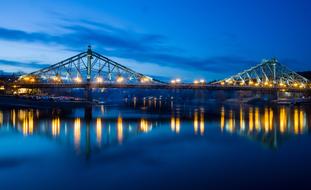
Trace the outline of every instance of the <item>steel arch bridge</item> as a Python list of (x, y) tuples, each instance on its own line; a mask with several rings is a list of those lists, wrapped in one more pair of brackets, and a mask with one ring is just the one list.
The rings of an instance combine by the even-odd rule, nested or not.
[(251, 86), (260, 88), (265, 87), (288, 88), (298, 88), (302, 89), (310, 87), (310, 83), (308, 79), (287, 68), (286, 66), (279, 63), (277, 59), (274, 58), (270, 60), (264, 60), (259, 64), (235, 75), (229, 77), (223, 80), (218, 81), (212, 84), (224, 86)]
[(55, 64), (50, 66), (28, 74), (22, 76), (18, 79), (17, 83), (22, 84), (32, 84), (36, 85), (49, 84), (53, 84), (56, 86), (64, 86), (67, 84), (87, 84), (85, 83), (94, 84), (111, 84), (115, 83), (124, 84), (129, 84), (133, 85), (142, 83), (143, 84), (166, 84), (161, 81), (142, 74), (134, 71), (133, 70), (118, 63), (100, 54), (93, 51), (90, 46), (89, 46), (87, 51), (78, 54), (74, 56)]
[(141, 88), (164, 89), (190, 89), (223, 90), (240, 90), (263, 91), (273, 92), (276, 91), (303, 92), (310, 92), (311, 88), (310, 81), (295, 72), (290, 70), (275, 59), (268, 60), (264, 60), (259, 64), (235, 75), (219, 81), (211, 83), (203, 83), (196, 81), (193, 83), (167, 83), (137, 72), (110, 59), (92, 50), (90, 45), (86, 51), (78, 54), (48, 67), (22, 76), (12, 83), (7, 85), (13, 89), (24, 88), (34, 89), (55, 88), (83, 88), (87, 89), (94, 88)]

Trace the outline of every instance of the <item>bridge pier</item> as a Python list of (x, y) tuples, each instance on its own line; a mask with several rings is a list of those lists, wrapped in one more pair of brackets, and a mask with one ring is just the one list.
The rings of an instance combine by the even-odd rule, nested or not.
[(92, 89), (90, 85), (90, 83), (88, 83), (85, 88), (84, 91), (84, 97), (87, 101), (92, 102)]
[(92, 107), (90, 104), (88, 107), (87, 105), (84, 109), (84, 117), (86, 121), (88, 121), (92, 119)]

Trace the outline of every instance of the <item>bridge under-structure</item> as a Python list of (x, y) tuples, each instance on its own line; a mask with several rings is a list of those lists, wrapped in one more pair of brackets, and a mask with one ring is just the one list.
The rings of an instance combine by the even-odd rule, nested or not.
[(89, 45), (88, 50), (50, 66), (22, 76), (13, 82), (9, 83), (6, 88), (10, 88), (14, 91), (20, 89), (49, 89), (64, 88), (68, 89), (81, 88), (85, 89), (87, 99), (91, 99), (91, 89), (98, 88), (132, 88), (155, 89), (182, 89), (205, 90), (239, 90), (274, 93), (275, 92), (300, 92), (310, 94), (311, 88), (310, 81), (298, 74), (290, 70), (285, 66), (279, 63), (276, 59), (266, 60), (259, 64), (251, 68), (223, 80), (211, 83), (169, 83), (158, 80), (146, 75), (139, 73), (108, 58), (92, 50)]

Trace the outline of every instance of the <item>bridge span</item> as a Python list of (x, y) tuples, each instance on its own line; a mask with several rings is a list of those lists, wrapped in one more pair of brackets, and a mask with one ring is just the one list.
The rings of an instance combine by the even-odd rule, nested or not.
[(88, 90), (96, 88), (117, 88), (162, 89), (182, 89), (205, 90), (240, 90), (262, 92), (300, 92), (310, 94), (311, 90), (311, 84), (309, 80), (284, 66), (275, 59), (268, 60), (264, 60), (259, 64), (251, 68), (225, 79), (211, 83), (207, 83), (203, 80), (196, 80), (192, 83), (183, 83), (179, 80), (173, 80), (170, 82), (164, 82), (159, 80), (135, 71), (108, 58), (100, 54), (93, 51), (89, 45), (88, 50), (43, 69), (21, 76), (17, 79), (5, 82), (5, 84), (0, 84), (1, 89), (6, 91), (8, 88), (10, 92), (19, 93), (18, 89), (54, 89), (61, 88), (68, 89), (83, 88)]
[(82, 88), (84, 89), (88, 88), (92, 89), (103, 88), (111, 89), (116, 88), (153, 89), (169, 89), (173, 90), (175, 89), (206, 90), (240, 90), (245, 91), (268, 92), (272, 92), (276, 91), (285, 92), (294, 92), (311, 93), (311, 88), (286, 88), (277, 86), (273, 87), (261, 87), (259, 88), (255, 86), (230, 86), (210, 84), (186, 84), (188, 83), (180, 84), (119, 84), (113, 83), (109, 84), (101, 83), (65, 83), (61, 84), (49, 83), (12, 83), (9, 88), (16, 89), (24, 88), (31, 89), (54, 89), (58, 88), (65, 89), (77, 89)]

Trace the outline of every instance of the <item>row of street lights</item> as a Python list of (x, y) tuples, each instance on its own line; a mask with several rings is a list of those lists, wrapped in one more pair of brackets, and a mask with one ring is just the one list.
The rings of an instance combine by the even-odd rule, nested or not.
[[(238, 83), (232, 80), (225, 80), (227, 81), (223, 81), (219, 84), (223, 85), (235, 85), (237, 84), (241, 86), (246, 86), (244, 85), (259, 87), (257, 86), (269, 87), (273, 87), (277, 86), (283, 88), (291, 87), (298, 88), (305, 88), (306, 86), (305, 84), (301, 83), (297, 83), (297, 82), (290, 85), (282, 82), (276, 83), (270, 82), (272, 81), (259, 82), (255, 82), (251, 80), (246, 82), (245, 81), (239, 82)], [(32, 83), (36, 81), (35, 77), (29, 76), (25, 76), (27, 77), (22, 78), (25, 82)], [(153, 80), (149, 77), (143, 77), (139, 79), (141, 83), (147, 83)], [(206, 84), (206, 82), (203, 78), (198, 80), (194, 80), (193, 83), (195, 85)], [(180, 78), (177, 78), (170, 81), (171, 85), (181, 84), (182, 82)], [(122, 83), (125, 81), (125, 77), (119, 76), (115, 79), (117, 83)], [(62, 80), (60, 76), (56, 75), (51, 79), (55, 82), (61, 82)], [(73, 79), (77, 83), (82, 83), (83, 81), (82, 77), (78, 76)], [(101, 77), (97, 77), (96, 80), (97, 83), (103, 83), (104, 79)]]
[[(26, 82), (28, 82), (32, 83), (36, 81), (34, 77), (27, 77), (29, 76), (25, 77), (22, 79)], [(140, 80), (141, 83), (147, 83), (153, 80), (149, 77), (142, 77)], [(207, 82), (203, 79), (198, 79), (200, 80), (195, 80), (194, 79), (193, 84), (204, 84)], [(53, 82), (61, 82), (62, 80), (60, 76), (59, 75), (55, 75), (57, 76), (52, 77)], [(182, 82), (180, 78), (176, 78), (176, 79), (171, 80), (171, 84), (181, 84)], [(120, 76), (119, 75), (116, 79), (117, 84), (118, 83), (121, 83), (125, 81), (124, 77)], [(82, 83), (83, 81), (82, 77), (78, 76), (74, 78), (74, 81), (77, 83)], [(103, 83), (104, 81), (105, 80), (101, 77), (96, 77), (96, 79), (95, 79), (97, 83)]]
[[(197, 85), (195, 84), (204, 84), (207, 82), (203, 79), (198, 79), (200, 80), (195, 80), (194, 79), (193, 84)], [(176, 79), (171, 80), (171, 84), (180, 84), (181, 83), (181, 79), (180, 78), (176, 78)]]
[(306, 86), (305, 84), (301, 83), (300, 84), (296, 82), (292, 84), (286, 84), (283, 82), (276, 83), (274, 82), (269, 81), (261, 82), (256, 82), (249, 80), (251, 81), (245, 82), (246, 81), (238, 82), (238, 83), (231, 80), (226, 80), (228, 81), (223, 81), (219, 84), (223, 85), (227, 85), (225, 84), (232, 85), (236, 85), (236, 83), (241, 86), (246, 86), (244, 85), (253, 86), (259, 87), (257, 86), (270, 87), (274, 87), (276, 86), (284, 88), (289, 87), (301, 88), (305, 88)]

